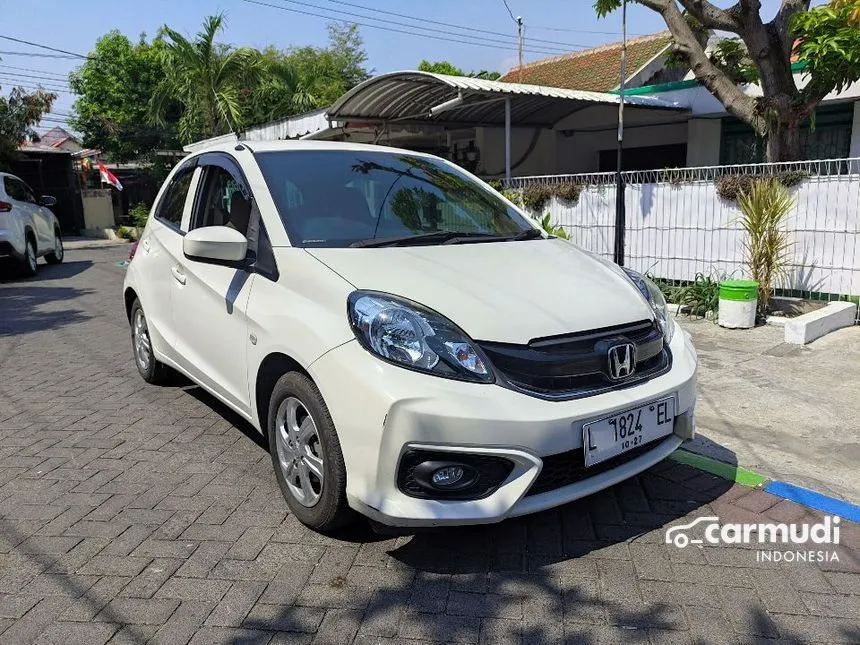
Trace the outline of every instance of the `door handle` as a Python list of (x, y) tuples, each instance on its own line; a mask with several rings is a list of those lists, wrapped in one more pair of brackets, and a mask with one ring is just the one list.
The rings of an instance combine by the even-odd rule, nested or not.
[(186, 275), (179, 266), (174, 266), (171, 268), (171, 272), (174, 278), (182, 285), (186, 284)]

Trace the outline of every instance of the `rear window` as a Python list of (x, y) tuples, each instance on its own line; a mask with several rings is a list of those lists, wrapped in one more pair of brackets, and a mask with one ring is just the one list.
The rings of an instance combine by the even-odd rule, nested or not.
[(300, 246), (344, 247), (361, 240), (417, 235), (440, 231), (477, 234), (510, 235), (532, 228), (518, 212), (510, 207), (493, 191), (486, 188), (464, 172), (439, 160), (400, 153), (344, 150), (340, 151), (282, 151), (257, 153), (256, 157), (293, 245)]

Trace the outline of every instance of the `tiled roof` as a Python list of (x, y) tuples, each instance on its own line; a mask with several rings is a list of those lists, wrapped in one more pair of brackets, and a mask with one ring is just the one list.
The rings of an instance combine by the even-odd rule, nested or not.
[[(618, 42), (530, 63), (523, 66), (521, 76), (518, 68), (513, 68), (498, 80), (508, 82), (516, 82), (570, 89), (606, 92), (618, 86), (622, 43)], [(669, 31), (627, 40), (627, 64), (628, 78), (667, 47), (672, 39)]]

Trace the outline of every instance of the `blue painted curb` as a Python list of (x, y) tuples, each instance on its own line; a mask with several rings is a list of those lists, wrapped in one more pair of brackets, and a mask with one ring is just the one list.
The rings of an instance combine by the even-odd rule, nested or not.
[(772, 481), (764, 486), (764, 491), (812, 508), (856, 522), (860, 522), (860, 506), (821, 494), (786, 482)]

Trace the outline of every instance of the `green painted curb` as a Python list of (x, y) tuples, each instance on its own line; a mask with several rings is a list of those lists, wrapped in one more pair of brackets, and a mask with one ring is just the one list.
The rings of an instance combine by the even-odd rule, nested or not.
[(768, 478), (743, 468), (729, 464), (682, 449), (674, 452), (670, 457), (674, 460), (749, 487), (757, 487), (767, 482)]

